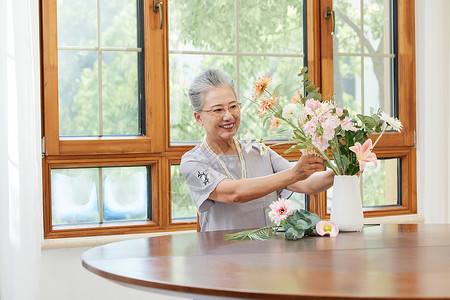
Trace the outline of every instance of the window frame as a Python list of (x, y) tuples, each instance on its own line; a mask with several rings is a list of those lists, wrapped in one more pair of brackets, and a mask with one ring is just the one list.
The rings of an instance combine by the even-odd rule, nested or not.
[[(143, 0), (144, 27), (145, 37), (143, 48), (144, 55), (145, 105), (145, 136), (110, 137), (81, 137), (75, 138), (59, 137), (57, 22), (57, 0), (40, 1), (42, 92), (42, 136), (45, 140), (45, 148), (42, 159), (43, 171), (43, 199), (44, 239), (90, 236), (186, 230), (197, 229), (197, 222), (171, 222), (171, 165), (179, 163), (182, 155), (196, 144), (170, 144), (169, 77), (168, 24), (167, 1), (163, 0), (164, 6), (164, 19), (163, 30), (159, 30), (159, 14), (153, 12), (153, 1)], [(128, 166), (134, 165), (151, 165), (152, 221), (140, 223), (98, 225), (90, 227), (71, 226), (70, 228), (53, 227), (51, 215), (51, 190), (50, 173), (52, 168), (76, 167), (85, 166), (93, 167)], [(403, 122), (404, 130), (400, 133), (387, 131), (377, 145), (375, 152), (379, 158), (398, 157), (402, 159), (401, 185), (402, 189), (402, 206), (365, 208), (364, 217), (374, 217), (417, 213), (415, 126), (415, 32), (414, 28), (415, 4), (413, 0), (397, 0), (398, 18), (398, 105), (399, 119)], [(332, 0), (306, 0), (307, 48), (304, 58), (314, 84), (321, 87), (323, 95), (332, 94), (333, 88), (333, 52), (330, 20), (326, 20), (323, 13), (326, 6), (332, 7)], [(326, 207), (326, 192), (309, 196), (308, 207), (322, 218), (329, 218)], [(283, 153), (289, 146), (285, 145), (272, 148), (289, 160), (298, 159), (298, 153)], [(372, 135), (373, 140), (378, 135)]]
[[(374, 217), (413, 214), (417, 213), (416, 153), (415, 136), (416, 118), (415, 69), (415, 0), (394, 0), (397, 5), (397, 32), (393, 34), (397, 36), (398, 61), (397, 65), (398, 85), (398, 118), (402, 121), (403, 127), (402, 132), (389, 131), (385, 133), (378, 143), (375, 152), (378, 158), (402, 158), (401, 184), (402, 194), (401, 205), (364, 208), (364, 217)], [(321, 13), (319, 26), (321, 34), (320, 43), (316, 40), (312, 47), (319, 49), (313, 51), (316, 55), (309, 70), (313, 74), (313, 78), (319, 82), (318, 86), (323, 87), (321, 91), (324, 95), (332, 95), (334, 90), (333, 71), (333, 42), (331, 34), (331, 19), (327, 20)], [(310, 197), (310, 209), (322, 218), (330, 218), (326, 202), (327, 196), (325, 192)], [(332, 0), (321, 0), (320, 3), (312, 0), (307, 0), (316, 6), (318, 11), (323, 12), (326, 6), (332, 7)], [(375, 141), (380, 134), (372, 134), (370, 138)]]

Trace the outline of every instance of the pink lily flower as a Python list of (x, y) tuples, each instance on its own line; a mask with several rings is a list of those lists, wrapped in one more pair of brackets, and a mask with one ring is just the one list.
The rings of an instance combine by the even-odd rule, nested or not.
[(339, 231), (339, 229), (336, 223), (329, 221), (321, 221), (316, 224), (316, 232), (321, 236), (325, 236), (323, 235), (327, 234), (331, 237), (335, 237), (338, 235)]
[(351, 130), (352, 131), (356, 131), (358, 130), (352, 123), (349, 117), (347, 115), (342, 121), (341, 126), (343, 130), (347, 131)]
[(365, 168), (366, 164), (370, 162), (374, 163), (375, 167), (377, 166), (377, 158), (375, 153), (372, 153), (372, 143), (371, 139), (369, 139), (362, 145), (358, 142), (356, 142), (354, 146), (348, 148), (356, 154), (358, 162), (359, 162), (360, 169), (361, 171)]

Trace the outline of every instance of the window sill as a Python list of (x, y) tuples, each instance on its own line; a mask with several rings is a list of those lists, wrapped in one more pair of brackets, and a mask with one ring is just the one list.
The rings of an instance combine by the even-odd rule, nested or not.
[(59, 249), (66, 248), (89, 247), (94, 247), (110, 243), (122, 241), (132, 239), (149, 237), (165, 235), (169, 235), (185, 233), (190, 232), (197, 232), (194, 230), (190, 230), (186, 231), (182, 231), (160, 232), (156, 233), (136, 234), (124, 235), (102, 236), (85, 237), (77, 238), (50, 239), (42, 240), (41, 247), (42, 250)]
[(423, 215), (413, 214), (415, 215), (405, 215), (391, 216), (381, 217), (365, 218), (364, 221), (365, 224), (407, 224), (420, 223), (424, 223), (424, 219)]

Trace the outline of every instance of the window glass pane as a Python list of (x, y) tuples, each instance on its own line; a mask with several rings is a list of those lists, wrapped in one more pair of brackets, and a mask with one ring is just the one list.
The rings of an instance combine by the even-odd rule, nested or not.
[(397, 205), (400, 198), (398, 197), (399, 169), (399, 163), (400, 159), (395, 158), (393, 159), (379, 159), (377, 167), (372, 164), (367, 165), (362, 175), (363, 189), (363, 206)]
[(231, 56), (211, 55), (187, 55), (171, 54), (169, 58), (170, 80), (170, 132), (172, 141), (182, 141), (186, 142), (199, 141), (203, 139), (204, 133), (195, 120), (188, 95), (189, 86), (194, 77), (203, 70), (209, 67), (214, 67), (221, 68), (229, 73), (235, 80), (235, 58)]
[(333, 36), (333, 49), (334, 53), (361, 53), (361, 33), (361, 0), (333, 0), (333, 9), (335, 12), (335, 33)]
[(204, 136), (194, 119), (188, 96), (188, 89), (194, 77), (202, 71), (212, 67), (221, 68), (230, 74), (235, 81), (238, 98), (244, 105), (243, 111), (245, 120), (241, 120), (240, 134), (250, 133), (256, 136), (266, 136), (259, 119), (255, 115), (256, 105), (247, 101), (251, 94), (251, 88), (258, 77), (267, 73), (278, 78), (287, 97), (293, 96), (300, 82), (293, 85), (296, 79), (296, 75), (303, 65), (303, 1), (290, 0), (280, 5), (275, 1), (244, 1), (169, 1), (169, 50), (170, 104), (170, 140), (175, 143), (200, 141)]
[[(393, 43), (393, 31), (395, 19), (393, 17), (392, 1), (386, 0), (359, 0), (355, 1), (347, 0), (335, 0), (333, 4), (336, 15), (336, 33), (333, 37), (334, 57), (334, 77), (335, 99), (339, 107), (349, 109), (351, 115), (361, 113), (369, 115), (372, 107), (375, 111), (380, 109), (394, 117), (398, 114), (396, 110), (395, 79), (396, 50)], [(360, 21), (363, 15), (363, 22)]]
[[(137, 78), (144, 75), (144, 64), (141, 41), (143, 36), (143, 23), (141, 19), (142, 1), (131, 0), (123, 1), (119, 0), (103, 1), (71, 1), (78, 3), (72, 5), (70, 1), (58, 0), (58, 25), (62, 26), (61, 32), (68, 36), (79, 36), (81, 40), (89, 38), (89, 43), (75, 41), (65, 42), (65, 36), (61, 36), (58, 47), (58, 72), (59, 112), (60, 136), (93, 136), (116, 135), (139, 135), (144, 133), (143, 107), (144, 91), (143, 78)], [(87, 25), (94, 28), (95, 39), (90, 38), (90, 32), (84, 30)], [(101, 27), (100, 36), (97, 38), (97, 26), (99, 22)], [(96, 12), (99, 4), (100, 12)], [(70, 9), (77, 10), (69, 13)], [(138, 32), (140, 41), (138, 46)]]
[(89, 135), (98, 135), (98, 117), (99, 113), (98, 80), (97, 53), (88, 51), (74, 51), (60, 50), (58, 53), (58, 84), (59, 106), (59, 124), (60, 136)]
[(356, 57), (346, 56), (334, 56), (334, 82), (335, 96), (334, 98), (338, 107), (345, 108), (349, 110), (350, 115), (359, 114), (362, 112), (361, 85), (361, 59)]
[(180, 171), (179, 165), (171, 165), (171, 214), (172, 222), (187, 222), (196, 221), (197, 215), (197, 210), (192, 197), (189, 189)]
[(375, 57), (366, 57), (364, 60), (364, 75), (364, 114), (368, 115), (370, 112), (370, 108), (378, 109), (378, 108), (393, 116), (393, 91), (391, 82), (391, 78), (393, 78), (393, 72), (392, 68), (393, 62), (391, 58)]
[(121, 221), (144, 220), (150, 219), (150, 204), (149, 197), (150, 167), (143, 166), (129, 167), (87, 168), (51, 169), (52, 220), (52, 225), (74, 225), (86, 223), (102, 223), (110, 221)]
[(246, 0), (244, 1), (238, 1), (239, 5), (239, 50), (243, 52), (262, 53), (289, 53), (298, 54), (303, 52), (303, 22), (302, 1), (294, 0), (283, 1), (282, 5), (277, 1)]
[(185, 50), (207, 51), (230, 52), (235, 50), (235, 0), (168, 0), (169, 30), (169, 50)]
[(392, 2), (391, 0), (364, 0), (364, 37), (367, 42), (365, 44), (365, 51), (371, 53), (380, 53), (386, 54), (393, 53), (393, 46), (392, 39), (393, 37), (391, 23), (393, 19)]
[[(377, 168), (372, 164), (367, 164), (362, 175), (360, 177), (361, 189), (363, 205), (364, 207), (385, 206), (390, 206), (401, 205), (401, 158), (391, 158), (387, 159), (377, 159)], [(331, 210), (331, 206), (333, 187), (327, 190), (327, 210), (329, 214)]]
[(102, 104), (103, 122), (101, 123), (103, 127), (101, 132), (105, 135), (139, 135), (139, 117), (138, 80), (137, 53), (129, 52), (104, 52), (102, 68), (103, 72), (102, 77)]
[(58, 46), (97, 46), (97, 0), (85, 0), (81, 1), (61, 0), (57, 0), (57, 22)]
[(51, 169), (51, 186), (52, 208), (52, 225), (71, 224), (76, 224), (90, 222), (99, 222), (98, 203), (98, 168), (89, 168), (85, 169)]
[(104, 207), (104, 221), (119, 220), (145, 220), (148, 218), (147, 214), (149, 189), (147, 167), (141, 166), (138, 167), (102, 168)]
[(102, 46), (105, 47), (137, 47), (137, 15), (136, 8), (137, 10), (136, 0), (109, 0), (105, 1), (101, 1), (101, 14)]

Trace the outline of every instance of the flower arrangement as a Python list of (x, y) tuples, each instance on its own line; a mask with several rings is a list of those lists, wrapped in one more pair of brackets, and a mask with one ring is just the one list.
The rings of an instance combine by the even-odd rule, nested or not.
[(301, 209), (296, 210), (288, 199), (280, 199), (274, 202), (269, 206), (270, 210), (268, 214), (271, 220), (275, 224), (269, 226), (257, 229), (243, 231), (225, 235), (225, 239), (230, 240), (249, 238), (251, 240), (265, 240), (271, 238), (273, 238), (278, 230), (283, 227), (285, 231), (285, 238), (289, 240), (296, 240), (305, 236), (323, 236), (328, 234), (332, 237), (337, 236), (339, 231), (338, 226), (333, 222), (325, 221), (321, 221), (317, 214), (311, 213), (305, 210)]
[[(388, 128), (392, 128), (400, 132), (403, 124), (397, 119), (380, 110), (368, 116), (360, 114), (351, 119), (348, 110), (337, 107), (333, 99), (323, 100), (319, 90), (310, 80), (305, 66), (298, 75), (301, 79), (307, 95), (303, 96), (299, 90), (286, 105), (281, 106), (281, 97), (279, 93), (280, 84), (270, 91), (271, 77), (267, 75), (261, 76), (254, 85), (252, 99), (258, 106), (256, 113), (266, 122), (270, 121), (270, 130), (278, 129), (278, 133), (268, 139), (276, 138), (286, 140), (277, 144), (294, 143), (286, 152), (298, 150), (307, 155), (318, 155), (325, 158), (325, 165), (334, 171), (335, 175), (358, 175), (363, 171), (367, 163), (371, 162), (377, 165), (377, 158), (373, 150), (378, 141)], [(226, 235), (226, 239), (242, 239), (263, 240), (273, 237), (282, 226), (285, 230), (285, 238), (289, 240), (295, 240), (306, 235), (324, 235), (337, 236), (339, 229), (336, 223), (327, 221), (322, 221), (317, 215), (301, 209), (295, 210), (288, 200), (280, 199), (270, 205), (269, 217), (275, 225)], [(262, 139), (257, 142), (260, 146), (262, 156), (267, 152), (267, 148)], [(250, 137), (246, 137), (246, 150), (250, 150), (253, 142)], [(380, 133), (374, 144), (368, 136), (373, 133)], [(287, 125), (287, 129), (283, 129), (281, 125)]]
[[(311, 83), (305, 66), (298, 75), (302, 80), (307, 95), (303, 96), (299, 90), (288, 103), (282, 107), (279, 92), (280, 85), (276, 86), (273, 91), (269, 90), (272, 78), (267, 75), (260, 77), (254, 85), (252, 99), (258, 106), (257, 114), (264, 119), (264, 123), (270, 121), (270, 130), (280, 129), (275, 138), (287, 140), (281, 143), (295, 143), (286, 152), (299, 149), (305, 154), (315, 154), (324, 157), (326, 166), (334, 171), (335, 175), (353, 175), (361, 173), (368, 162), (376, 163), (376, 156), (373, 149), (386, 130), (391, 127), (399, 132), (403, 129), (401, 122), (397, 119), (380, 110), (368, 116), (359, 114), (354, 118), (350, 118), (348, 110), (335, 106), (334, 99), (322, 100), (322, 95), (318, 92), (319, 88)], [(373, 133), (380, 133), (374, 144), (368, 136)], [(282, 129), (282, 124), (287, 125), (288, 129)], [(330, 155), (334, 161), (334, 165), (330, 159)]]

